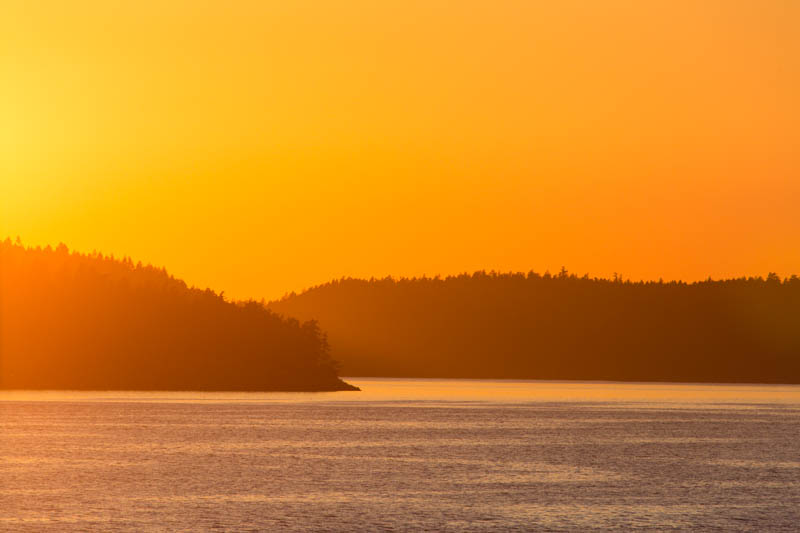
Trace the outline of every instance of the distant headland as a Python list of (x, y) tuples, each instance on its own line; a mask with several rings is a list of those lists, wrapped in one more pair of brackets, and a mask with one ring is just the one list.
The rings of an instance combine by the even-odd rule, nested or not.
[(303, 322), (278, 316), (257, 302), (229, 302), (213, 291), (191, 288), (162, 269), (97, 254), (70, 253), (66, 246), (27, 248), (7, 240), (0, 243), (0, 389), (271, 391), (321, 391), (358, 390), (337, 377), (338, 364), (330, 357), (327, 339), (314, 321)]
[(366, 376), (708, 382), (800, 383), (800, 277), (780, 278), (776, 275), (691, 283), (677, 281), (630, 282), (617, 275), (613, 280), (575, 276), (563, 269), (558, 274), (477, 272), (444, 278), (394, 279), (340, 279), (267, 304), (274, 311), (304, 320), (315, 319), (328, 334), (344, 375)]

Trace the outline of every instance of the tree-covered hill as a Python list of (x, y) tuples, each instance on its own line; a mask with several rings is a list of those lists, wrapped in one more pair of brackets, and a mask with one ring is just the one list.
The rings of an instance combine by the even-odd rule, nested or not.
[(272, 310), (305, 320), (317, 319), (334, 346), (333, 356), (343, 363), (343, 375), (484, 378), (800, 383), (800, 278), (781, 279), (772, 273), (766, 278), (746, 278), (693, 283), (675, 282), (635, 282), (577, 277), (564, 271), (558, 275), (477, 273), (444, 278), (356, 280), (348, 279), (334, 281), (269, 304)]
[(9, 240), (0, 243), (0, 387), (20, 389), (76, 389), (298, 391), (346, 390), (354, 388), (337, 378), (337, 365), (330, 357), (327, 341), (314, 321), (301, 323), (293, 319), (284, 319), (254, 302), (232, 303), (210, 290), (197, 290), (167, 274), (165, 270), (94, 254), (70, 253), (63, 244), (56, 248), (26, 248)]

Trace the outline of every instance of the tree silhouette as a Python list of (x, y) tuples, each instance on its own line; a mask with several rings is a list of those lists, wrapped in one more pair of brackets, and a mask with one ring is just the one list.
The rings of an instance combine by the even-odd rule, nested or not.
[(69, 252), (64, 244), (51, 248), (25, 248), (8, 240), (0, 244), (0, 387), (36, 389), (263, 390), (339, 390), (352, 388), (337, 377), (337, 364), (331, 359), (329, 344), (316, 323), (283, 318), (256, 302), (229, 302), (212, 290), (190, 288), (161, 269), (134, 263), (128, 258), (119, 260), (96, 253), (86, 255)]
[(267, 304), (272, 310), (306, 320), (316, 318), (332, 340), (334, 355), (341, 363), (345, 375), (441, 377), (800, 383), (800, 279), (796, 275), (782, 281), (777, 275), (699, 282), (630, 282), (616, 272), (612, 280), (575, 276), (564, 268), (557, 274), (479, 272), (443, 278), (387, 279), (372, 280), (340, 279)]

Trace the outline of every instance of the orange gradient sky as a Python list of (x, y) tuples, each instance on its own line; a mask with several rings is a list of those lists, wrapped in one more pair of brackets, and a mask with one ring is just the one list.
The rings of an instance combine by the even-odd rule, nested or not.
[(273, 298), (338, 276), (447, 274), (480, 269), (553, 271), (564, 265), (573, 272), (641, 278), (684, 278), (800, 273), (800, 2), (779, 0), (481, 1), (226, 0), (50, 1), (4, 0), (0, 23), (0, 236), (20, 236), (27, 245), (66, 243), (75, 250), (114, 253), (164, 266), (191, 284), (223, 290), (235, 297)]

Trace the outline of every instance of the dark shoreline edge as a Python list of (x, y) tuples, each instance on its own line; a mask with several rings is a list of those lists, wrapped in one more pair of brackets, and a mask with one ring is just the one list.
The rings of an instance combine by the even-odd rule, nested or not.
[(640, 384), (645, 385), (649, 384), (700, 385), (759, 385), (782, 386), (800, 386), (800, 381), (722, 381), (662, 380), (655, 379), (643, 380), (632, 379), (628, 380), (616, 379), (581, 378), (523, 377), (483, 377), (443, 376), (413, 376), (361, 375), (349, 374), (342, 379), (385, 380), (429, 380), (476, 381), (495, 381), (537, 383), (535, 382), (548, 383), (556, 382), (563, 383), (610, 384)]
[(361, 389), (340, 379), (342, 385), (329, 388), (306, 388), (302, 387), (296, 388), (268, 389), (237, 388), (219, 389), (214, 388), (200, 389), (166, 389), (161, 387), (157, 388), (82, 388), (78, 387), (68, 388), (39, 388), (35, 387), (17, 388), (8, 388), (0, 387), (0, 391), (54, 391), (65, 392), (69, 391), (80, 392), (179, 392), (226, 393), (313, 393), (362, 391)]

